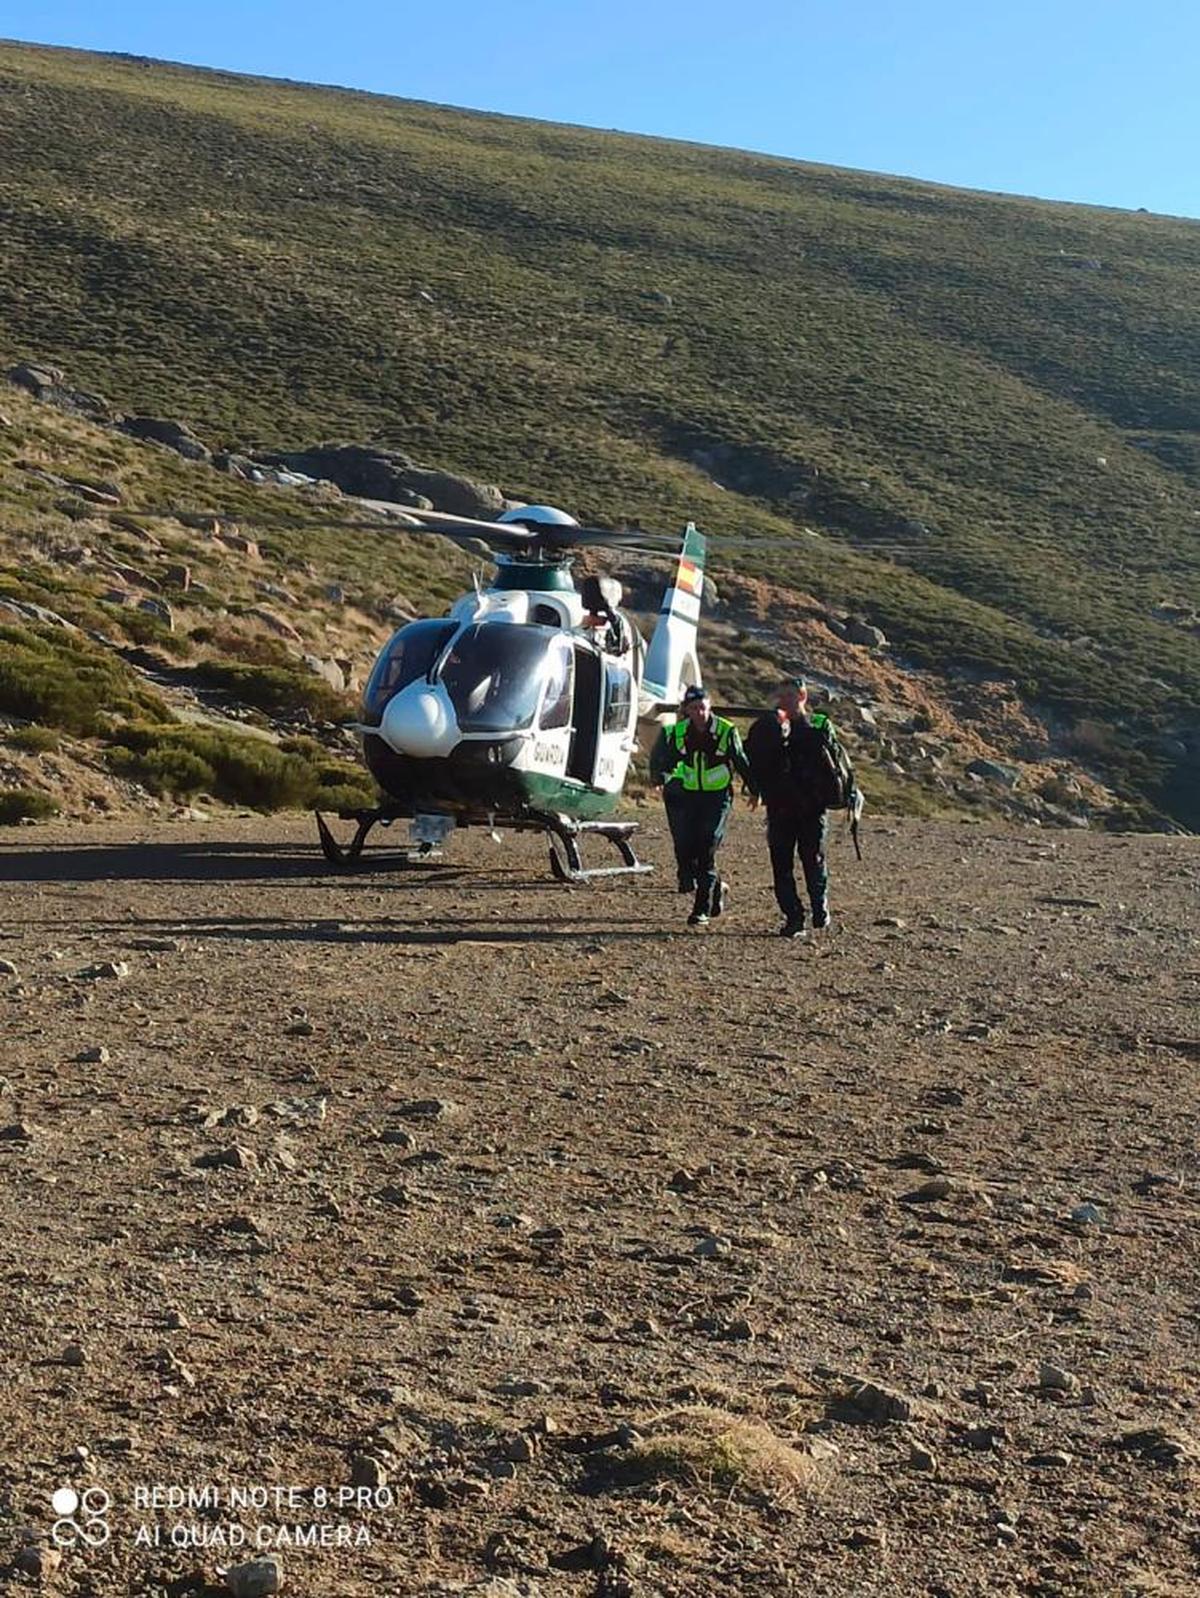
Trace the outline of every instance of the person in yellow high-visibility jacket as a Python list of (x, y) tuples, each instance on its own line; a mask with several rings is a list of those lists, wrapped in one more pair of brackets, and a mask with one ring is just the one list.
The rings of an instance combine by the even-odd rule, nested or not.
[(713, 714), (710, 696), (700, 685), (692, 685), (683, 696), (680, 719), (664, 727), (650, 757), (651, 781), (661, 786), (676, 856), (679, 890), (695, 894), (689, 925), (704, 925), (724, 911), (728, 900), (728, 887), (718, 875), (715, 859), (733, 803), (733, 778), (735, 771), (753, 791), (750, 767), (734, 723)]

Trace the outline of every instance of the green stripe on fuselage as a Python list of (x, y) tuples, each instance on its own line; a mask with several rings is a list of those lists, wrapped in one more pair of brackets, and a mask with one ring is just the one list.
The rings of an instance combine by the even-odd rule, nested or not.
[(542, 773), (522, 771), (513, 771), (509, 774), (524, 791), (528, 802), (532, 808), (563, 814), (583, 820), (595, 818), (611, 813), (620, 797), (619, 793), (601, 792), (575, 781)]

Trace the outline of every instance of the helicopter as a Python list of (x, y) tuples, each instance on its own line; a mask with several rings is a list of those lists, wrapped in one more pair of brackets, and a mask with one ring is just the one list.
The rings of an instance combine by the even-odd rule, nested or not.
[[(550, 837), (550, 869), (560, 883), (651, 871), (632, 846), (638, 822), (613, 818), (637, 744), (637, 721), (673, 712), (686, 686), (699, 680), (696, 640), (704, 582), (706, 539), (690, 521), (678, 538), (581, 526), (572, 516), (552, 506), (526, 504), (488, 521), (431, 511), (405, 511), (391, 502), (363, 501), (411, 531), (441, 534), (488, 557), (495, 575), (457, 600), (445, 616), (407, 621), (382, 647), (364, 689), (361, 720), (350, 725), (361, 739), (363, 758), (383, 796), (377, 806), (338, 813), (356, 827), (349, 845), (339, 844), (323, 814), (316, 815), (321, 851), (331, 864), (345, 868), (359, 860), (371, 829), (408, 819), (411, 838), (403, 863), (435, 859), (454, 830), (472, 826), (542, 831)], [(622, 588), (613, 577), (588, 574), (576, 584), (571, 569), (575, 551), (595, 546), (676, 558), (648, 645), (621, 606)], [(615, 848), (621, 864), (589, 869), (582, 864), (581, 843), (596, 836)]]

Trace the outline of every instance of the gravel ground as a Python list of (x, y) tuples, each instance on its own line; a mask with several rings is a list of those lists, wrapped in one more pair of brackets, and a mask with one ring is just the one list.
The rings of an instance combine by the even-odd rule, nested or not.
[[(658, 813), (646, 811), (652, 877), (564, 889), (550, 882), (539, 842), (463, 837), (438, 868), (332, 876), (315, 853), (307, 819), (234, 818), (143, 827), (46, 827), (7, 834), (0, 855), (0, 1459), (0, 1582), (82, 1595), (224, 1592), (227, 1566), (275, 1556), (286, 1592), (540, 1594), (1194, 1594), (1200, 1587), (1197, 1125), (1197, 840), (892, 822), (869, 828), (863, 865), (840, 837), (833, 845), (835, 931), (803, 946), (777, 940), (760, 821), (739, 810), (722, 860), (735, 888), (731, 915), (708, 931), (686, 929)], [(100, 1546), (55, 1547), (51, 1493), (94, 1490), (67, 1519), (110, 1534)]]

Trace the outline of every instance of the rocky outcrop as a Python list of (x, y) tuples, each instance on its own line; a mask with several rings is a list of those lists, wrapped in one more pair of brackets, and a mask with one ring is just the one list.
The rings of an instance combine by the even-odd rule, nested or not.
[[(258, 454), (253, 458), (227, 449), (213, 453), (184, 421), (143, 414), (120, 415), (102, 398), (69, 387), (60, 368), (26, 361), (7, 369), (8, 380), (34, 397), (117, 429), (136, 439), (161, 444), (189, 460), (211, 465), (229, 476), (248, 481), (296, 488), (321, 483), (328, 490), (388, 501), (417, 511), (434, 509), (469, 518), (492, 519), (509, 505), (499, 488), (459, 474), (419, 465), (401, 452), (357, 444), (325, 444), (298, 451)], [(119, 496), (110, 497), (109, 485), (66, 483), (83, 500), (97, 504), (120, 504)]]
[(382, 499), (415, 509), (436, 509), (464, 517), (491, 518), (503, 511), (506, 501), (498, 488), (457, 474), (418, 466), (402, 453), (353, 444), (325, 445), (300, 451), (263, 454), (256, 458), (263, 464), (331, 482), (346, 493), (366, 498)]
[(39, 400), (53, 404), (61, 409), (101, 423), (112, 423), (115, 414), (107, 401), (100, 396), (70, 387), (66, 382), (61, 369), (39, 363), (23, 362), (10, 367), (6, 373), (7, 380)]
[(970, 762), (965, 769), (967, 774), (1013, 789), (1019, 785), (1022, 774), (1019, 767), (983, 758), (978, 758)]
[(119, 425), (121, 430), (136, 438), (160, 443), (174, 450), (185, 458), (206, 463), (212, 461), (211, 453), (186, 424), (177, 420), (170, 420), (142, 415), (124, 417)]
[(147, 614), (160, 623), (170, 632), (175, 632), (175, 621), (173, 612), (169, 604), (161, 599), (150, 596), (145, 596), (137, 600), (137, 608)]
[(7, 621), (14, 617), (19, 621), (31, 622), (75, 632), (78, 630), (75, 625), (54, 611), (37, 604), (9, 598), (0, 599), (0, 621)]
[(332, 658), (323, 658), (306, 652), (302, 657), (305, 667), (314, 675), (322, 679), (339, 694), (345, 692), (348, 686), (347, 672), (343, 663), (339, 660)]
[(443, 471), (415, 468), (409, 472), (406, 487), (419, 497), (425, 496), (432, 507), (456, 515), (486, 519), (493, 518), (503, 510), (506, 502), (500, 490), (494, 485), (482, 484), (466, 477)]
[(248, 617), (260, 623), (268, 630), (286, 641), (297, 644), (302, 642), (301, 633), (284, 618), (264, 607), (255, 607), (247, 610)]
[(345, 492), (363, 497), (385, 499), (410, 506), (416, 503), (416, 493), (405, 486), (405, 475), (414, 468), (408, 457), (400, 453), (351, 444), (339, 445), (323, 445), (300, 451), (261, 454), (255, 458), (258, 463), (333, 482)]
[(882, 629), (872, 625), (857, 617), (851, 615), (844, 624), (844, 636), (848, 642), (876, 649), (887, 648), (888, 640)]

